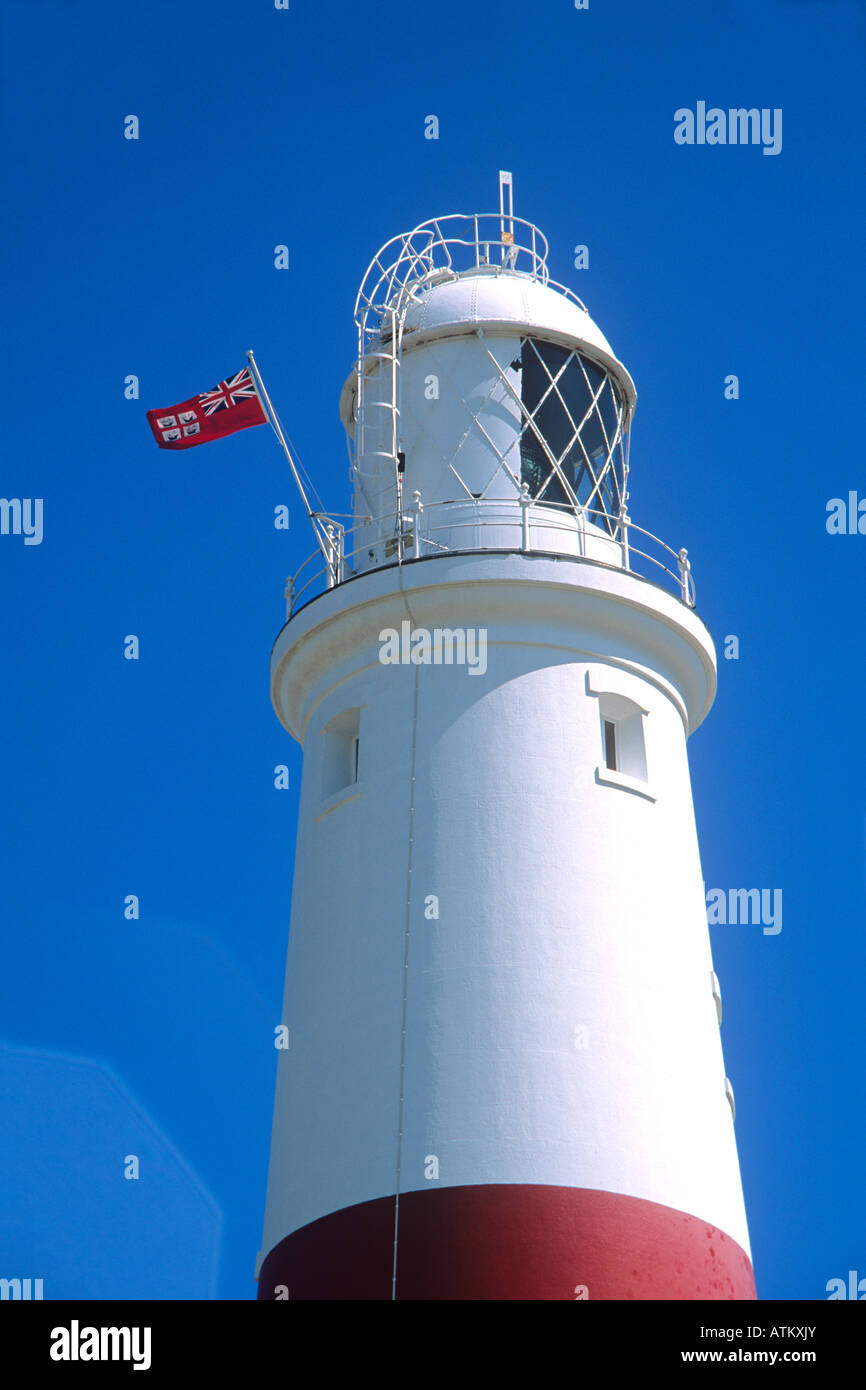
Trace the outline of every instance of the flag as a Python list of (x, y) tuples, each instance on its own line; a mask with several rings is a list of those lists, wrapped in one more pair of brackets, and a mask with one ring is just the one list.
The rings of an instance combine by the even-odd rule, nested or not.
[(167, 409), (147, 411), (147, 417), (158, 446), (167, 449), (184, 449), (222, 437), (244, 428), (267, 423), (267, 418), (258, 395), (250, 367), (246, 367), (232, 377), (219, 383), (213, 389)]

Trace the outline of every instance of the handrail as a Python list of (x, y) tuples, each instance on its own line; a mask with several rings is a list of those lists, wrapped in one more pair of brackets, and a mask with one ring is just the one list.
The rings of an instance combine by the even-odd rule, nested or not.
[[(540, 229), (526, 220), (512, 216), (507, 219), (509, 230), (505, 231), (501, 212), (483, 214), (450, 214), (422, 222), (411, 231), (392, 238), (378, 251), (365, 272), (356, 300), (354, 314), (361, 335), (373, 336), (377, 330), (369, 325), (371, 313), (380, 317), (387, 310), (396, 308), (406, 293), (412, 294), (427, 281), (444, 273), (454, 275), (485, 269), (502, 269), (549, 284), (547, 267), (548, 243)], [(582, 308), (586, 308), (571, 291), (564, 290)]]
[[(513, 499), (469, 498), (423, 505), (417, 491), (413, 507), (403, 513), (401, 527), (396, 512), (357, 518), (347, 527), (339, 517), (317, 513), (329, 541), (329, 562), (312, 573), (304, 573), (322, 554), (321, 549), (310, 554), (286, 585), (287, 619), (298, 610), (300, 598), (319, 583), (319, 588), (307, 598), (306, 603), (327, 588), (333, 588), (364, 573), (412, 560), (444, 554), (477, 553), (492, 550), (520, 553), (571, 554), (529, 544), (532, 526), (580, 537), (583, 550), (587, 540), (620, 547), (621, 564), (584, 554), (577, 557), (586, 562), (623, 570), (648, 579), (634, 563), (635, 558), (662, 571), (671, 580), (680, 600), (690, 609), (696, 606), (696, 592), (687, 550), (676, 551), (652, 533), (634, 523), (625, 511), (617, 519), (612, 534), (608, 529), (609, 518), (599, 509), (576, 509), (566, 504), (535, 502), (525, 494)], [(467, 528), (513, 528), (516, 533), (514, 546), (498, 544), (489, 546), (445, 544), (434, 538), (444, 532), (454, 533)], [(374, 544), (393, 543), (395, 558), (354, 571), (350, 562), (363, 552), (369, 552), (371, 526), (379, 531)], [(659, 556), (634, 545), (634, 533), (645, 538), (676, 563), (676, 571)], [(365, 540), (348, 550), (346, 541), (364, 530)], [(478, 514), (494, 506), (499, 512), (488, 520)], [(475, 514), (469, 517), (454, 517), (454, 511), (462, 512), (471, 507)], [(433, 513), (443, 513), (443, 520), (430, 524)]]

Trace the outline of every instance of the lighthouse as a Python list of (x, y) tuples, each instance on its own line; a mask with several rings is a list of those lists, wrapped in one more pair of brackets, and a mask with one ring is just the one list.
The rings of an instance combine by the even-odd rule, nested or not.
[(282, 726), (303, 746), (303, 767), (265, 1225), (257, 1271), (259, 1299), (739, 1299), (756, 1297), (734, 1131), (734, 1097), (720, 1045), (722, 998), (711, 955), (686, 744), (711, 707), (717, 682), (714, 643), (697, 613), (689, 555), (646, 533), (629, 515), (629, 436), (637, 395), (629, 373), (577, 295), (550, 278), (544, 234), (514, 214), (511, 174), (501, 173), (498, 212), (438, 217), (394, 238), (373, 257), (356, 299), (357, 359), (340, 399), (351, 452), (352, 512), (312, 516), (320, 548), (287, 589), (289, 613), (271, 654), (271, 699)]

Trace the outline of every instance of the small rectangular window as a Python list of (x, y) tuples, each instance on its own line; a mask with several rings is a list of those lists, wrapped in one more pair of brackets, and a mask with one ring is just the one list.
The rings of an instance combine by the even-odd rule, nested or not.
[(603, 722), (604, 744), (605, 760), (607, 768), (613, 770), (617, 770), (616, 725), (614, 721), (605, 718)]
[(360, 723), (360, 707), (342, 711), (322, 730), (323, 742), (321, 764), (321, 794), (323, 798), (328, 798), (359, 781)]
[[(598, 699), (599, 723), (592, 745), (597, 749), (600, 735), (601, 754), (594, 772), (596, 782), (603, 785), (619, 787), (652, 801), (656, 799), (647, 786), (648, 780), (644, 722), (649, 712), (628, 695), (618, 693), (617, 685), (635, 689), (636, 694), (642, 693), (636, 680), (612, 670), (606, 673), (600, 670), (591, 677), (587, 671), (587, 693)], [(595, 688), (596, 683), (609, 678), (614, 688)]]

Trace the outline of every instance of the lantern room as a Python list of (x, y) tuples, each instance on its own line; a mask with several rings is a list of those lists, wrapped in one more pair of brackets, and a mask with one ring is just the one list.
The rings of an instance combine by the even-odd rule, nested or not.
[(354, 488), (352, 542), (345, 558), (354, 572), (446, 550), (529, 548), (622, 563), (628, 480), (628, 433), (636, 397), (633, 381), (578, 297), (548, 277), (546, 240), (536, 227), (512, 215), (510, 175), (500, 175), (500, 214), (436, 218), (389, 242), (375, 257), (364, 278), (356, 305), (359, 357), (341, 396), (341, 415), (350, 440)]

